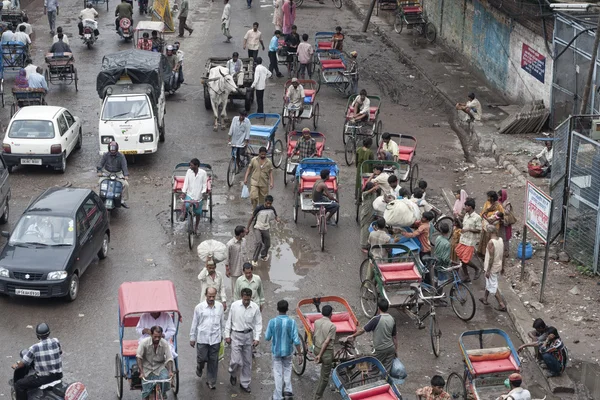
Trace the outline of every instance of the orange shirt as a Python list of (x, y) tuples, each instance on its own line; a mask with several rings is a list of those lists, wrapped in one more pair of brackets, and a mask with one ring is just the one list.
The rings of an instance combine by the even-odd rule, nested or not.
[(418, 228), (411, 233), (408, 233), (407, 237), (411, 237), (412, 238), (417, 237), (421, 245), (421, 252), (425, 253), (429, 253), (432, 249), (431, 244), (429, 239), (430, 233), (430, 222), (424, 222), (426, 223), (421, 222)]

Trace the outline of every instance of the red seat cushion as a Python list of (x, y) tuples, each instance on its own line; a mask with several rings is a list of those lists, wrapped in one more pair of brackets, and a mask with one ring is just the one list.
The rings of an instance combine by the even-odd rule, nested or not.
[(402, 9), (404, 13), (422, 13), (422, 8), (419, 6), (410, 6), (408, 7), (403, 7)]
[[(379, 108), (375, 106), (371, 106), (369, 112), (369, 120), (371, 121), (375, 121), (376, 115), (378, 109)], [(348, 109), (346, 118), (349, 119), (353, 117), (354, 115), (354, 107), (350, 106)]]
[(511, 355), (507, 358), (496, 360), (475, 361), (471, 361), (473, 371), (476, 376), (481, 375), (494, 373), (507, 372), (517, 371), (520, 370), (511, 353)]
[(398, 398), (389, 384), (382, 385), (362, 391), (350, 394), (349, 396), (350, 400), (393, 400)]
[(308, 97), (310, 97), (310, 102), (311, 104), (315, 101), (314, 100), (316, 94), (316, 90), (308, 89), (304, 89), (305, 94), (305, 98)]
[[(289, 158), (293, 155), (293, 151), (297, 143), (297, 140), (289, 140), (288, 143), (287, 154)], [(321, 157), (323, 152), (324, 146), (325, 143), (321, 141), (321, 142), (317, 141), (316, 144), (317, 157)]]
[(138, 346), (138, 340), (133, 339), (135, 340), (123, 340), (123, 356), (131, 356), (135, 357), (137, 352)]
[(413, 262), (406, 262), (404, 263), (398, 263), (378, 264), (378, 268), (381, 273), (384, 283), (406, 282), (410, 281), (414, 281), (421, 282), (421, 276), (416, 266)]
[(323, 69), (345, 69), (345, 66), (342, 60), (338, 59), (333, 59), (335, 60), (322, 60), (321, 63)]
[[(331, 317), (331, 321), (336, 327), (336, 334), (351, 334), (356, 332), (356, 326), (353, 319), (348, 312), (341, 312), (337, 313), (333, 313)], [(312, 332), (314, 332), (314, 322), (323, 317), (321, 313), (312, 313), (310, 314), (305, 314), (305, 317), (309, 324)]]
[(332, 42), (325, 41), (322, 41), (318, 42), (318, 49), (323, 50), (333, 49), (332, 48)]
[(412, 158), (413, 158), (415, 149), (414, 147), (404, 146), (398, 146), (399, 150), (399, 160), (407, 162), (411, 162)]
[[(312, 191), (315, 182), (321, 179), (320, 176), (306, 176), (301, 176), (300, 189), (301, 192)], [(332, 191), (333, 193), (337, 193), (337, 181), (335, 177), (331, 177), (324, 183), (326, 183), (328, 190)]]
[(174, 176), (173, 191), (181, 191), (183, 187), (185, 179), (185, 176)]

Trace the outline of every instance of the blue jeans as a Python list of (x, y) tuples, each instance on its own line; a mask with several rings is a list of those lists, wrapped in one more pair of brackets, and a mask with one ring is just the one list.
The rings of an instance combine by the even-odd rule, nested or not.
[(551, 374), (556, 376), (561, 374), (563, 367), (561, 362), (551, 354), (549, 353), (542, 353), (541, 355), (543, 360), (551, 373)]
[[(142, 398), (144, 399), (150, 396), (156, 384), (150, 382), (146, 382), (142, 381)], [(167, 370), (165, 367), (158, 375), (151, 373), (146, 376), (146, 380), (150, 381), (155, 380), (163, 380), (168, 379), (169, 375)], [(161, 387), (161, 392), (163, 395), (170, 390), (170, 383), (160, 383)]]
[(325, 210), (332, 215), (336, 213), (339, 208), (339, 203), (335, 202), (330, 203), (332, 204), (324, 205)]
[(272, 365), (273, 375), (275, 383), (275, 387), (273, 395), (273, 400), (283, 400), (282, 392), (286, 392), (293, 393), (292, 390), (291, 376), (292, 374), (292, 356), (282, 357), (272, 356)]

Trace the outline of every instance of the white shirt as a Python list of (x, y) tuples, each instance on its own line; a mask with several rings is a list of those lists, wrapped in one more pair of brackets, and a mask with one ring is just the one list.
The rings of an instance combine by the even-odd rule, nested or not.
[(88, 19), (93, 20), (98, 16), (98, 12), (93, 8), (84, 8), (80, 13), (79, 18), (82, 20)]
[(231, 331), (244, 331), (250, 329), (253, 331), (253, 339), (259, 341), (262, 330), (262, 318), (259, 306), (255, 302), (251, 301), (247, 308), (243, 305), (242, 300), (238, 300), (231, 305), (227, 321), (225, 327), (225, 338), (231, 338)]
[(162, 312), (157, 319), (153, 318), (150, 313), (145, 313), (141, 315), (136, 327), (136, 331), (140, 337), (140, 340), (146, 337), (151, 337), (147, 334), (142, 334), (143, 329), (149, 329), (154, 326), (159, 326), (163, 329), (163, 333), (167, 342), (174, 336), (176, 332), (176, 328), (172, 318), (169, 313)]
[(233, 61), (233, 59), (228, 60), (227, 63), (227, 68), (228, 68), (231, 75), (235, 75), (237, 73), (242, 72), (243, 68), (243, 66), (242, 62), (238, 57), (237, 61)]
[(199, 167), (196, 175), (190, 168), (186, 173), (186, 174), (182, 191), (187, 195), (193, 200), (201, 200), (203, 195), (207, 190), (207, 183), (208, 177), (206, 171), (200, 168)]
[(184, 52), (180, 50), (177, 50), (176, 54), (177, 60), (177, 62), (181, 65), (183, 64), (184, 56)]
[(397, 185), (396, 188), (392, 188), (390, 185), (390, 194), (396, 198), (400, 197), (400, 193), (401, 187), (400, 185)]
[(37, 69), (37, 66), (33, 65), (34, 64), (29, 64), (24, 68), (26, 72), (26, 76), (28, 80), (30, 74), (33, 73), (35, 73)]
[(230, 12), (231, 6), (229, 3), (224, 6), (224, 7), (221, 19), (222, 19), (222, 23), (224, 23), (227, 29), (228, 27), (229, 29), (230, 19)]
[(214, 280), (209, 274), (207, 269), (203, 268), (199, 274), (197, 279), (201, 281), (201, 296), (200, 301), (203, 302), (206, 298), (205, 293), (207, 288), (211, 287), (216, 289), (217, 293), (216, 300), (220, 302), (226, 302), (226, 297), (225, 286), (223, 283), (223, 278), (221, 273), (215, 270), (215, 275)]
[(251, 29), (245, 34), (244, 39), (246, 42), (246, 47), (250, 50), (259, 50), (260, 43), (262, 40), (262, 34), (259, 30), (255, 31)]
[(17, 26), (17, 31), (21, 30), (20, 29), (20, 26), (25, 26), (26, 28), (25, 32), (27, 35), (31, 35), (33, 33), (33, 29), (31, 25), (31, 24), (23, 22)]
[(496, 400), (500, 400), (505, 399), (514, 400), (531, 400), (531, 395), (529, 391), (520, 387), (517, 387), (509, 392), (507, 395), (503, 395)]
[(10, 0), (6, 0), (2, 1), (3, 5), (3, 9), (5, 10), (9, 10), (13, 8)]
[[(363, 101), (362, 99), (362, 104), (359, 104), (359, 101), (361, 101), (361, 97), (357, 96), (354, 101), (352, 106), (354, 107), (355, 111), (355, 115), (360, 114), (364, 114), (369, 115), (370, 109), (370, 100), (367, 96)], [(360, 108), (357, 107), (360, 106)]]
[(482, 108), (480, 103), (478, 99), (474, 99), (468, 102), (467, 101), (466, 106), (472, 110), (473, 110), (473, 116), (477, 121), (481, 120), (482, 112)]
[(251, 87), (256, 89), (257, 90), (264, 90), (266, 86), (266, 82), (267, 78), (271, 77), (272, 73), (264, 66), (261, 64), (257, 66), (255, 70), (254, 81)]
[(25, 32), (19, 32), (21, 31), (14, 33), (13, 38), (12, 40), (15, 41), (20, 42), (24, 44), (31, 44), (31, 41), (29, 37)]
[[(63, 33), (63, 42), (68, 45), (69, 45), (69, 40), (66, 34)], [(56, 34), (53, 38), (53, 44), (58, 42), (58, 34)]]
[(14, 34), (12, 31), (8, 30), (6, 30), (6, 31), (2, 33), (1, 39), (0, 39), (2, 43), (4, 43), (9, 42), (13, 40)]
[(222, 342), (224, 324), (224, 306), (216, 300), (213, 307), (209, 307), (206, 301), (203, 301), (195, 307), (190, 333), (190, 341), (197, 341), (195, 343), (213, 345)]
[(545, 148), (535, 157), (539, 159), (543, 157), (548, 161), (548, 165), (552, 163), (553, 152), (553, 148), (549, 150), (548, 149), (547, 147), (543, 147)]
[(304, 89), (302, 85), (299, 84), (297, 88), (296, 87), (295, 89), (293, 85), (290, 85), (287, 91), (286, 96), (289, 100), (289, 103), (298, 107), (302, 106), (304, 101), (305, 95)]

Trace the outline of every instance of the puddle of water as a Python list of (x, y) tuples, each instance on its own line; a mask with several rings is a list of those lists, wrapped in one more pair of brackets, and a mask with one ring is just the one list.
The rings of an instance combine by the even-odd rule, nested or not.
[(303, 276), (296, 274), (298, 258), (294, 254), (290, 245), (286, 242), (282, 242), (282, 243), (272, 248), (271, 253), (271, 259), (269, 271), (268, 273), (270, 281), (281, 286), (280, 288), (275, 291), (277, 293), (287, 291), (297, 291), (298, 289), (295, 285)]
[(570, 378), (584, 385), (590, 398), (596, 399), (600, 399), (600, 365), (587, 362), (575, 362), (570, 366), (566, 370)]

